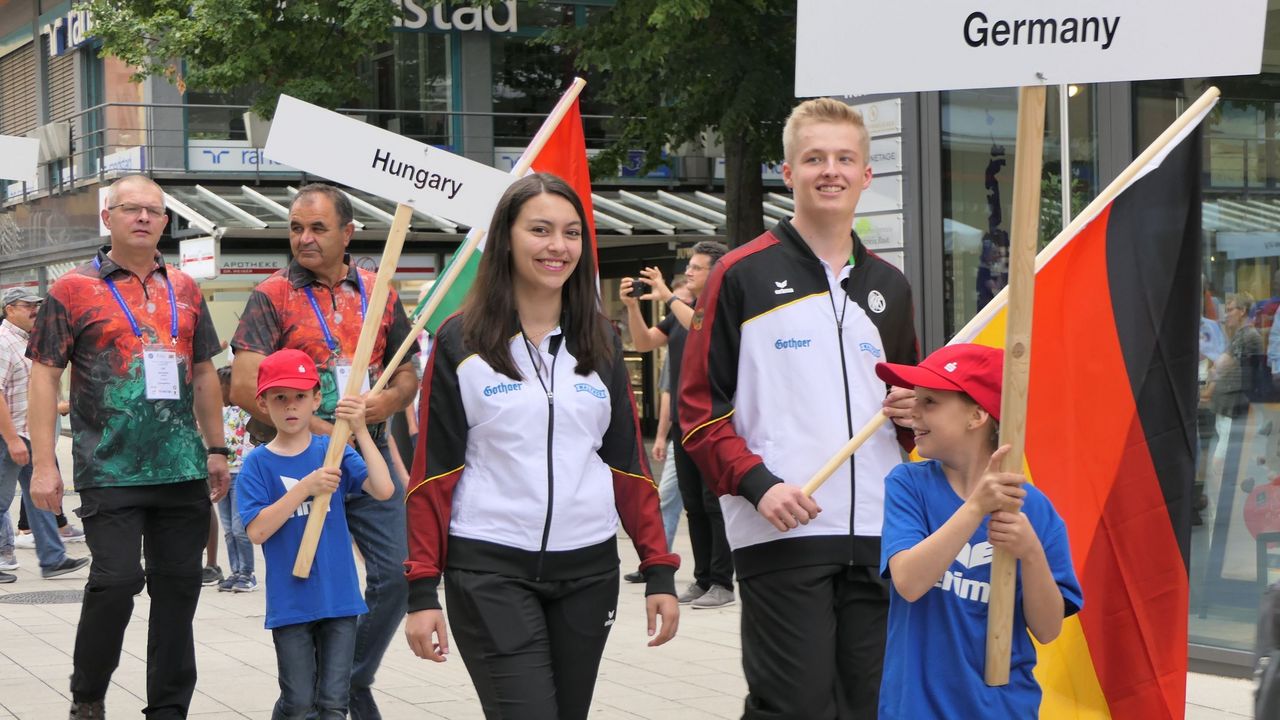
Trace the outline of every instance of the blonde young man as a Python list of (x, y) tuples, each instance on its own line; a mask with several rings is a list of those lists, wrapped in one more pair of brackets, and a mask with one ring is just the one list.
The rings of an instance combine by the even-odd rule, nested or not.
[(881, 410), (905, 426), (913, 392), (897, 389), (886, 398), (886, 385), (875, 376), (877, 361), (913, 364), (918, 360), (910, 287), (899, 271), (867, 250), (851, 230), (860, 194), (870, 185), (869, 139), (860, 115), (842, 102), (818, 98), (796, 107), (784, 128), (784, 180), (795, 195), (795, 216), (724, 257), (711, 275), (694, 318), (686, 350), (679, 401), (684, 446), (719, 497), (739, 579), (744, 674), (749, 686), (744, 718), (869, 718), (877, 713), (889, 593), (878, 569), (885, 475), (900, 462), (899, 444), (910, 448), (910, 431), (887, 424), (810, 499), (800, 491), (806, 481), (869, 418)]

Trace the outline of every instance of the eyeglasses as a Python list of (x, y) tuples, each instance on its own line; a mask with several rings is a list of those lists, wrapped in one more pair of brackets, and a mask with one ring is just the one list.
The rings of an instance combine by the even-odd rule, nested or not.
[(155, 217), (164, 215), (166, 211), (163, 206), (155, 206), (141, 205), (130, 203), (121, 203), (112, 206), (108, 206), (107, 210), (119, 210), (125, 217), (138, 217), (144, 210), (151, 216)]
[(706, 266), (698, 265), (693, 263), (689, 263), (686, 267), (686, 272), (704, 272), (710, 269)]
[(38, 302), (16, 301), (10, 305), (26, 310), (37, 310), (41, 307), (42, 303)]

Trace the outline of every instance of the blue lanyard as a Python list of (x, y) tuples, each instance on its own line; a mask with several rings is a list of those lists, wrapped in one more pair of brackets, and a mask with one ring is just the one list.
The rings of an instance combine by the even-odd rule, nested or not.
[[(315, 297), (312, 289), (309, 284), (304, 289), (324, 336), (329, 349), (336, 352), (340, 347), (331, 332), (327, 322)], [(364, 286), (358, 270), (355, 274), (361, 300), (361, 316), (362, 322), (367, 311), (367, 300)]]
[[(119, 306), (126, 316), (135, 337), (142, 338), (142, 333), (134, 315), (128, 307), (113, 280), (108, 277), (102, 279), (110, 290)], [(170, 332), (171, 342), (176, 345), (178, 338), (178, 317), (175, 294), (172, 284), (166, 273), (162, 273), (167, 287), (171, 316)], [(96, 270), (100, 270), (101, 264), (99, 257), (94, 257), (94, 265)]]

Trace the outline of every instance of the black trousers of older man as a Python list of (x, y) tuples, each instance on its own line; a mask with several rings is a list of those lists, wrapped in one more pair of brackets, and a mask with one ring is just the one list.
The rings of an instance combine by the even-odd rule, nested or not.
[[(171, 484), (87, 489), (80, 490), (81, 506), (76, 512), (83, 521), (87, 544), (93, 557), (76, 636), (71, 692), (76, 703), (103, 700), (120, 657), (124, 635), (132, 613), (135, 595), (145, 586), (151, 601), (147, 649), (147, 704), (142, 713), (152, 719), (185, 718), (195, 688), (196, 672), (192, 624), (201, 589), (201, 554), (207, 541), (211, 507), (206, 479)], [(145, 571), (140, 561), (145, 554)]]

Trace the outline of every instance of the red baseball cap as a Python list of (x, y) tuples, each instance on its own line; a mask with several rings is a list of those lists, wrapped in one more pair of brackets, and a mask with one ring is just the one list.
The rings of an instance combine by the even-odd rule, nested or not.
[(293, 349), (284, 349), (275, 352), (265, 358), (259, 365), (257, 396), (261, 395), (268, 390), (279, 387), (302, 390), (313, 389), (319, 385), (319, 378), (315, 363), (310, 356), (299, 350)]
[(877, 362), (876, 372), (881, 379), (894, 386), (908, 388), (917, 387), (966, 393), (995, 419), (999, 421), (1004, 350), (975, 344), (961, 344), (943, 346), (915, 366)]

